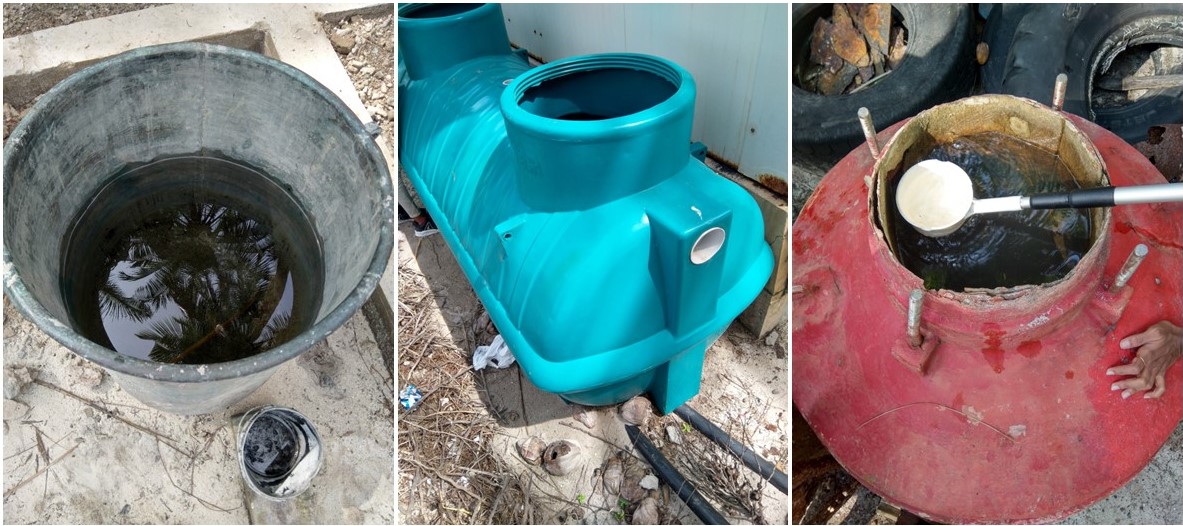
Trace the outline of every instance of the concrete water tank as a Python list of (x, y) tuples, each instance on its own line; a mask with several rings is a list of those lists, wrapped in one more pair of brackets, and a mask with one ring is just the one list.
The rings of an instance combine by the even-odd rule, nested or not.
[[(258, 388), (284, 363), (300, 355), (346, 321), (369, 298), (383, 272), (393, 245), (393, 200), (387, 161), (361, 122), (335, 94), (298, 69), (256, 53), (210, 44), (180, 43), (136, 49), (82, 69), (47, 92), (14, 131), (4, 146), (4, 289), (16, 308), (53, 338), (82, 357), (105, 367), (126, 391), (153, 408), (184, 414), (206, 413), (226, 408)], [(227, 196), (241, 206), (310, 226), (309, 234), (289, 243), (291, 253), (310, 269), (295, 289), (311, 300), (300, 331), (279, 343), (256, 346), (251, 356), (213, 363), (185, 363), (186, 353), (229, 336), (242, 336), (248, 317), (236, 315), (247, 308), (223, 304), (230, 311), (213, 330), (173, 318), (149, 320), (185, 334), (171, 343), (186, 351), (167, 361), (116, 353), (100, 330), (88, 331), (94, 320), (77, 313), (99, 305), (78, 306), (69, 290), (84, 285), (69, 274), (74, 261), (64, 241), (82, 216), (120, 224), (132, 215), (116, 201), (126, 196), (151, 194), (149, 201), (183, 200), (196, 189)], [(192, 304), (211, 305), (219, 294), (204, 294), (198, 284), (211, 285), (242, 269), (229, 269), (223, 258), (200, 268), (172, 266), (159, 271), (179, 278), (164, 288), (193, 293)], [(180, 160), (201, 169), (161, 173), (133, 184), (123, 176)], [(234, 174), (253, 173), (257, 178), (230, 177), (222, 188), (212, 189), (206, 167), (235, 165)], [(128, 293), (142, 305), (165, 302), (155, 291)], [(188, 236), (162, 236), (156, 248)], [(257, 323), (247, 343), (267, 328)], [(162, 330), (155, 342), (161, 346), (171, 335)], [(264, 189), (285, 198), (268, 201)], [(226, 228), (204, 234), (231, 234)]]

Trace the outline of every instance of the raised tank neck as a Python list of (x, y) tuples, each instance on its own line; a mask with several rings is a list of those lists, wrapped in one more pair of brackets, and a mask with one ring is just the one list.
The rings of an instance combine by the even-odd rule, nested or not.
[(533, 208), (550, 211), (585, 209), (649, 188), (677, 174), (690, 160), (689, 149), (696, 88), (690, 74), (672, 62), (650, 55), (613, 53), (571, 57), (546, 64), (517, 77), (503, 91), (500, 102), (508, 136), (515, 155), (519, 188), (523, 199)]
[(511, 49), (500, 5), (496, 4), (428, 4), (413, 3), (398, 5), (398, 37), (399, 53), (405, 65), (407, 73), (412, 80), (419, 80), (467, 61), (483, 56), (509, 54)]

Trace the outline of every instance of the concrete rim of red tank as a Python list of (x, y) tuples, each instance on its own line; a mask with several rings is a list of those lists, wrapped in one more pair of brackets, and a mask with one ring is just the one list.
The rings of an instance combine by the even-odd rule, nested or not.
[[(1063, 278), (1046, 284), (996, 288), (988, 292), (982, 291), (926, 290), (925, 308), (941, 314), (935, 319), (950, 321), (964, 319), (961, 315), (967, 308), (992, 310), (1000, 325), (1013, 325), (1026, 329), (1012, 334), (1014, 339), (1032, 340), (1053, 331), (1058, 321), (1069, 317), (1061, 316), (1046, 323), (1032, 323), (1031, 311), (1044, 312), (1054, 306), (1070, 305), (1069, 311), (1081, 308), (1090, 295), (1085, 284), (1101, 281), (1105, 263), (1109, 257), (1111, 212), (1105, 208), (1099, 215), (1102, 219), (1095, 229), (1098, 235), (1079, 263)], [(1056, 119), (1063, 123), (1062, 134), (1071, 134), (1084, 139), (1077, 146), (1083, 148), (1083, 154), (1098, 166), (1101, 182), (1108, 184), (1108, 172), (1104, 159), (1084, 133), (1062, 114), (1029, 99), (1008, 95), (989, 94), (971, 97), (930, 109), (904, 121), (887, 142), (873, 165), (867, 200), (867, 216), (873, 235), (868, 238), (872, 251), (882, 264), (870, 266), (880, 273), (885, 283), (899, 285), (891, 297), (893, 304), (903, 312), (907, 311), (907, 299), (911, 290), (924, 288), (923, 280), (901, 264), (890, 247), (885, 233), (877, 217), (880, 208), (876, 191), (883, 183), (885, 166), (906, 135), (906, 130), (939, 112), (981, 105), (994, 108), (1001, 104), (1017, 110), (1042, 113), (1044, 118)], [(957, 329), (956, 323), (947, 329)]]

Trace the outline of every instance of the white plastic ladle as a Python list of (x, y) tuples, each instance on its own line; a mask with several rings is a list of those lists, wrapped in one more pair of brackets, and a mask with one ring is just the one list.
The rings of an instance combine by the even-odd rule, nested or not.
[(941, 237), (956, 231), (969, 217), (979, 214), (1010, 212), (1032, 209), (1082, 208), (1107, 207), (1118, 205), (1169, 202), (1183, 202), (1183, 183), (1172, 183), (1119, 187), (1101, 187), (1054, 193), (981, 199), (974, 199), (972, 184), (967, 173), (959, 166), (950, 162), (931, 159), (918, 163), (905, 172), (896, 189), (896, 205), (903, 218), (921, 233), (930, 237)]

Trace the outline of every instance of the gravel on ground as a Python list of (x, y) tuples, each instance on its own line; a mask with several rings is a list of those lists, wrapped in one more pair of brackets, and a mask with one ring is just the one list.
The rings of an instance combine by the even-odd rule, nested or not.
[(7, 38), (68, 24), (130, 12), (167, 4), (129, 3), (54, 4), (27, 4), (5, 3), (3, 7), (3, 37)]
[(357, 15), (344, 19), (337, 23), (323, 22), (324, 31), (328, 34), (362, 101), (371, 115), (379, 124), (383, 139), (393, 146), (394, 130), (394, 36), (393, 13), (382, 16), (369, 16)]

